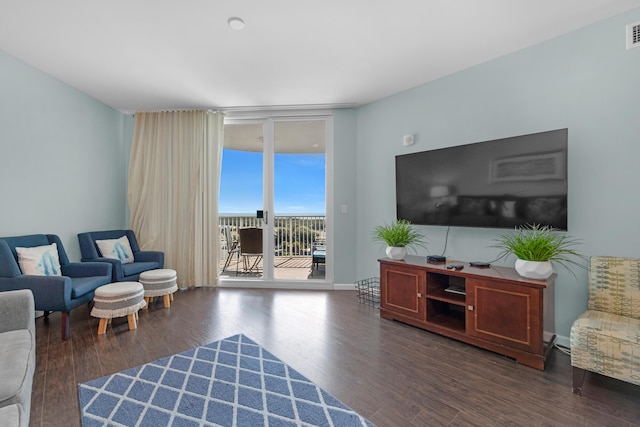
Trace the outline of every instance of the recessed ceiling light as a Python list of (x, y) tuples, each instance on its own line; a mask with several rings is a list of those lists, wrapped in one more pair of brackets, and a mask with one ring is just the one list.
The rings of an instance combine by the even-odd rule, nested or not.
[(228, 24), (232, 29), (236, 30), (240, 30), (244, 29), (245, 25), (244, 21), (241, 18), (237, 17), (232, 17), (228, 19)]

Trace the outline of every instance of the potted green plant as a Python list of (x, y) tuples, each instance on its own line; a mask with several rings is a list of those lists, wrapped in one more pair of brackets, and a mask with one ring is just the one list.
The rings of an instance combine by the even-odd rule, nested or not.
[(416, 231), (414, 227), (409, 221), (403, 220), (394, 220), (393, 222), (375, 227), (373, 234), (374, 241), (386, 244), (386, 254), (391, 259), (404, 259), (407, 253), (407, 249), (415, 250), (418, 247), (426, 247), (426, 243), (423, 235)]
[(553, 272), (553, 264), (558, 264), (571, 271), (569, 265), (583, 266), (576, 260), (585, 258), (572, 248), (580, 242), (570, 237), (551, 226), (535, 224), (527, 224), (499, 237), (493, 246), (503, 250), (499, 257), (500, 258), (513, 254), (516, 258), (515, 269), (523, 277), (535, 279), (547, 279)]

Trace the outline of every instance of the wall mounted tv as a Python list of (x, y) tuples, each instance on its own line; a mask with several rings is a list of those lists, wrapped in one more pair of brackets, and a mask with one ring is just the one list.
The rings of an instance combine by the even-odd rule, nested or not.
[(549, 131), (396, 156), (396, 188), (397, 218), (407, 220), (415, 224), (479, 227), (510, 228), (533, 223), (552, 226), (562, 230), (567, 230), (567, 163), (568, 129)]

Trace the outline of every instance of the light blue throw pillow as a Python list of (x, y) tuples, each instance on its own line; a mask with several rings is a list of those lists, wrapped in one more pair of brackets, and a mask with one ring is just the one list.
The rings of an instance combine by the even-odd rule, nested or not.
[(32, 275), (57, 276), (61, 276), (61, 271), (56, 242), (50, 245), (35, 247), (15, 247), (18, 257), (18, 263), (23, 274)]
[(127, 236), (125, 235), (118, 239), (102, 240), (96, 240), (96, 244), (103, 258), (119, 259), (124, 264), (134, 262), (134, 256)]

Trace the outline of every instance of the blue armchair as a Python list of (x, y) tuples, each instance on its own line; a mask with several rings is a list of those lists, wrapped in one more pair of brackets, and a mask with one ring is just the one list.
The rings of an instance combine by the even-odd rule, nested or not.
[[(70, 263), (61, 241), (57, 235), (31, 235), (0, 238), (0, 291), (27, 289), (32, 291), (35, 303), (35, 309), (44, 311), (46, 317), (51, 312), (61, 311), (62, 339), (66, 340), (69, 336), (69, 329), (70, 311), (77, 306), (92, 301), (95, 288), (111, 282), (111, 265), (106, 263)], [(43, 276), (22, 274), (18, 262), (16, 247), (35, 247), (49, 245), (56, 242), (62, 276)]]
[[(108, 262), (112, 264), (112, 282), (127, 281), (138, 281), (140, 273), (150, 270), (164, 268), (164, 253), (157, 251), (141, 251), (134, 233), (132, 230), (112, 230), (108, 231), (99, 231), (87, 232), (78, 234), (79, 243), (83, 262)], [(109, 240), (118, 239), (126, 235), (134, 256), (134, 262), (124, 264), (118, 259), (108, 258), (102, 257), (100, 252), (96, 243), (97, 240)]]

